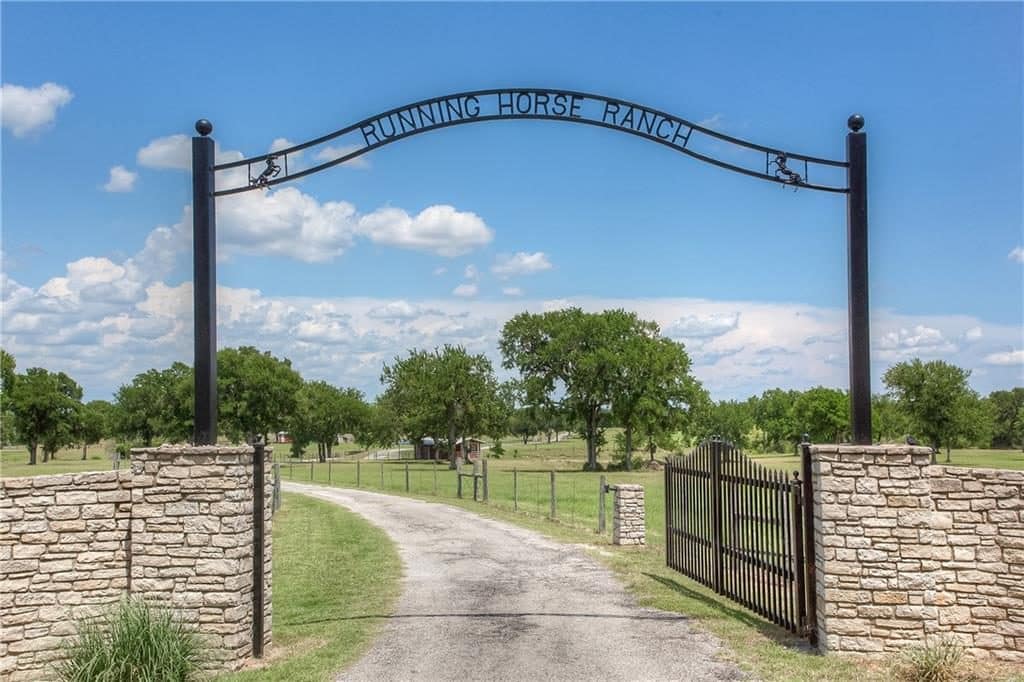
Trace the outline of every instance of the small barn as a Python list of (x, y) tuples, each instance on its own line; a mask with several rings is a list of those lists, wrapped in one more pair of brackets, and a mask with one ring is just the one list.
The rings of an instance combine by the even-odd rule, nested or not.
[(456, 457), (461, 457), (467, 461), (474, 461), (479, 459), (482, 449), (483, 441), (475, 438), (468, 438), (457, 441), (455, 447), (455, 453)]
[(413, 444), (414, 452), (414, 459), (422, 459), (431, 460), (439, 458), (438, 448), (434, 439), (429, 437), (425, 437)]

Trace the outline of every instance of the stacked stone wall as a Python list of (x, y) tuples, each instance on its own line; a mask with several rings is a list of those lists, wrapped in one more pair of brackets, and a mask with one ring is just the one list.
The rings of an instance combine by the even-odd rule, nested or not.
[(128, 544), (132, 477), (129, 471), (104, 472), (0, 479), (0, 679), (33, 680), (50, 676), (47, 669), (61, 656), (61, 643), (75, 633), (74, 619), (95, 615), (103, 606), (118, 600), (128, 587)]
[[(195, 625), (209, 647), (211, 670), (237, 669), (250, 657), (252, 632), (253, 503), (253, 449), (249, 447), (199, 447), (167, 446), (132, 451), (132, 470), (0, 479), (0, 681), (53, 679), (53, 663), (61, 656), (61, 645), (75, 634), (75, 620), (95, 615), (127, 594), (170, 606), (183, 621)], [(272, 475), (264, 478), (264, 643), (269, 646), (271, 634), (271, 535)]]
[(618, 545), (645, 545), (645, 509), (644, 490), (643, 486), (634, 484), (618, 484), (611, 486), (614, 492), (613, 526), (612, 543)]
[(974, 657), (1024, 662), (1024, 527), (1021, 520), (1023, 475), (1019, 472), (932, 466), (929, 448), (909, 446), (812, 446), (816, 564), (817, 619), (820, 646), (827, 651), (866, 655), (894, 652), (936, 637), (956, 637)]
[(1024, 502), (1024, 472), (961, 468), (937, 465), (930, 469), (931, 497), (938, 512), (952, 514), (952, 526), (945, 531), (952, 555), (941, 561), (940, 588), (948, 605), (939, 613), (939, 630), (953, 633), (967, 645), (1000, 659), (1024, 662)]

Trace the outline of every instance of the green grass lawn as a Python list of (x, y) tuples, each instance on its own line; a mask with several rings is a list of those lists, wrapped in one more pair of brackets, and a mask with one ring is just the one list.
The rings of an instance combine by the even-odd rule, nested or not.
[(273, 522), (274, 561), (273, 604), (273, 642), (261, 667), (248, 669), (219, 679), (234, 682), (256, 682), (333, 679), (335, 674), (365, 651), (394, 605), (400, 593), (401, 562), (394, 545), (384, 532), (358, 516), (336, 505), (304, 496), (286, 493)]
[[(606, 534), (597, 535), (599, 473), (580, 471), (581, 462), (566, 455), (567, 446), (563, 444), (550, 455), (542, 444), (536, 457), (489, 459), (489, 503), (472, 500), (472, 479), (464, 479), (464, 498), (456, 499), (456, 477), (443, 461), (438, 466), (420, 461), (363, 462), (358, 465), (359, 488), (444, 502), (540, 531), (559, 540), (586, 546), (596, 558), (610, 566), (643, 605), (686, 614), (696, 620), (699, 626), (724, 640), (732, 660), (758, 677), (770, 680), (845, 681), (889, 678), (885, 663), (866, 665), (814, 653), (805, 642), (686, 577), (665, 566), (664, 507), (663, 472), (605, 472), (608, 483), (630, 482), (645, 485), (647, 545), (641, 549), (610, 546), (611, 496), (607, 497), (608, 513)], [(310, 481), (344, 487), (356, 487), (357, 463), (281, 465), (284, 480)], [(1015, 452), (978, 451), (964, 454), (974, 463), (990, 467), (1003, 460), (1024, 469)], [(798, 457), (769, 455), (754, 458), (771, 468), (789, 471), (798, 466)], [(556, 470), (556, 520), (550, 520), (550, 470)], [(1000, 670), (994, 670), (991, 679), (1004, 679)], [(406, 465), (409, 473), (406, 493)]]
[[(37, 453), (37, 465), (28, 465), (28, 451), (22, 446), (8, 446), (0, 449), (0, 477), (15, 477), (88, 471), (107, 471), (113, 468), (111, 454), (112, 448), (108, 449), (101, 444), (88, 447), (86, 460), (82, 460), (82, 448), (62, 449), (49, 462), (43, 463), (41, 451)], [(122, 461), (121, 466), (126, 467), (126, 463)]]

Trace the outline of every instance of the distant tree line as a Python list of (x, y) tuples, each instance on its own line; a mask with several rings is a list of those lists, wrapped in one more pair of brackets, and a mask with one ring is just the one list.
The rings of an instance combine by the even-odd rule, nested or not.
[[(82, 446), (82, 460), (87, 457), (87, 447), (104, 439), (115, 439), (121, 452), (132, 446), (187, 442), (192, 438), (194, 409), (192, 368), (178, 361), (164, 370), (152, 369), (142, 372), (116, 391), (113, 402), (97, 400), (82, 404), (82, 388), (67, 374), (33, 367), (18, 375), (14, 356), (0, 350), (3, 401), (2, 438), (4, 443), (23, 443), (28, 451), (29, 465), (50, 460), (62, 447)], [(308, 445), (316, 443), (321, 460), (329, 456), (339, 434), (351, 433), (366, 441), (366, 432), (372, 428), (371, 407), (356, 388), (336, 388), (322, 381), (304, 381), (288, 361), (248, 346), (218, 350), (218, 394), (219, 426), (223, 435), (233, 442), (251, 442), (257, 435), (269, 440), (270, 434), (288, 430), (294, 454), (301, 454)]]
[[(315, 443), (320, 460), (330, 456), (339, 434), (352, 434), (363, 448), (390, 446), (404, 439), (416, 443), (429, 436), (454, 466), (454, 444), (467, 437), (488, 436), (495, 441), (491, 454), (501, 456), (504, 437), (558, 439), (563, 432), (577, 432), (586, 442), (587, 468), (594, 469), (609, 426), (621, 428), (612, 450), (623, 468), (634, 466), (633, 452), (641, 451), (653, 459), (658, 450), (677, 451), (711, 435), (760, 451), (791, 452), (804, 436), (817, 443), (842, 442), (850, 437), (848, 392), (821, 386), (802, 391), (774, 388), (744, 400), (713, 401), (692, 374), (690, 359), (683, 344), (661, 336), (657, 325), (620, 309), (593, 313), (573, 308), (537, 314), (521, 313), (504, 324), (499, 344), (504, 368), (515, 372), (515, 378), (501, 384), (488, 357), (449, 345), (431, 351), (414, 349), (382, 367), (382, 394), (371, 404), (359, 390), (303, 379), (287, 360), (249, 346), (218, 351), (219, 426), (225, 438), (238, 442), (287, 430), (296, 456)], [(24, 443), (31, 464), (51, 458), (62, 448), (80, 446), (85, 460), (89, 445), (115, 438), (119, 448), (190, 440), (193, 426), (193, 370), (182, 362), (140, 373), (117, 390), (113, 401), (82, 402), (82, 388), (67, 374), (35, 367), (18, 374), (14, 356), (0, 349), (0, 437), (4, 443)], [(983, 398), (968, 387), (969, 371), (945, 362), (914, 359), (892, 365), (882, 377), (886, 392), (872, 398), (872, 429), (875, 442), (896, 442), (910, 435), (937, 450), (968, 446), (1024, 449), (1024, 387), (994, 391)]]

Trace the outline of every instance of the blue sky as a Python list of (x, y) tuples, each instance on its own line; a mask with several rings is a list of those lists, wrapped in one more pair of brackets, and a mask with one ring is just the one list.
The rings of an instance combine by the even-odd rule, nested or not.
[[(862, 112), (869, 137), (870, 254), (874, 389), (887, 365), (911, 357), (946, 359), (972, 369), (972, 384), (982, 392), (1024, 383), (1024, 236), (1022, 232), (1022, 11), (1020, 3), (986, 4), (327, 4), (2, 4), (2, 154), (3, 342), (20, 364), (69, 371), (93, 398), (105, 398), (139, 371), (191, 359), (189, 172), (185, 154), (195, 119), (209, 117), (223, 159), (265, 153), (275, 144), (298, 143), (415, 100), (471, 89), (529, 87), (582, 90), (638, 102), (754, 142), (827, 158), (844, 158), (847, 115)], [(572, 305), (633, 308), (688, 345), (697, 375), (717, 398), (742, 397), (775, 386), (847, 385), (845, 198), (836, 195), (789, 189), (719, 169), (634, 137), (600, 129), (542, 121), (502, 121), (431, 132), (373, 151), (356, 164), (342, 166), (274, 190), (218, 202), (222, 346), (249, 343), (291, 358), (304, 375), (377, 393), (380, 366), (407, 348), (457, 342), (495, 357), (502, 322), (518, 312)]]

